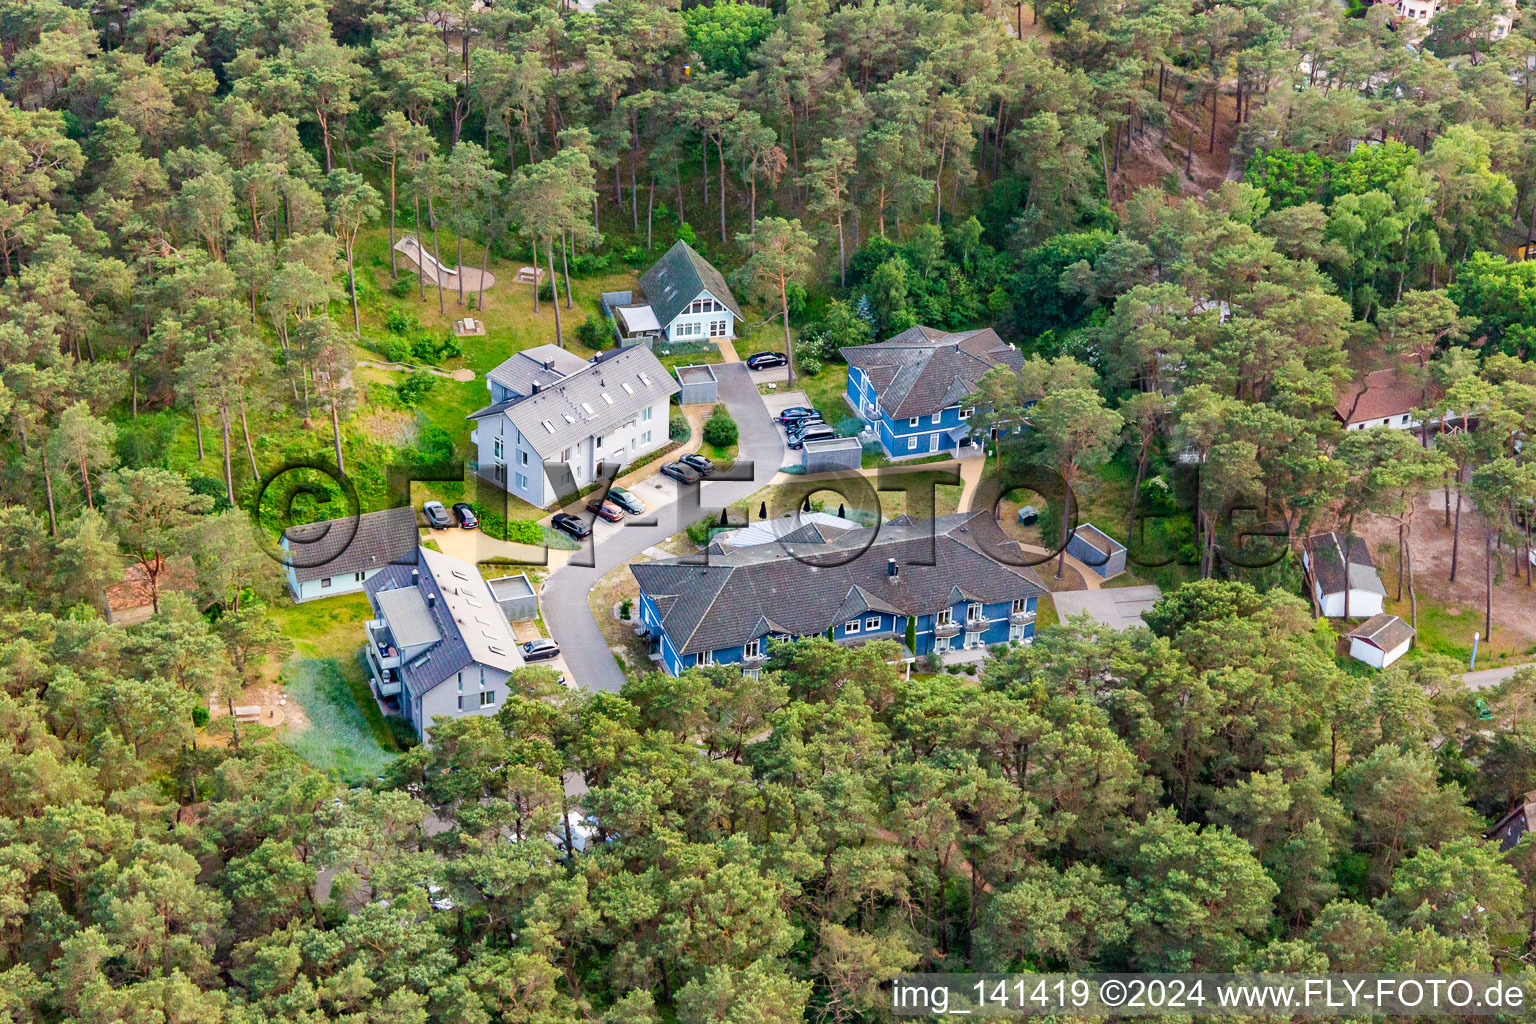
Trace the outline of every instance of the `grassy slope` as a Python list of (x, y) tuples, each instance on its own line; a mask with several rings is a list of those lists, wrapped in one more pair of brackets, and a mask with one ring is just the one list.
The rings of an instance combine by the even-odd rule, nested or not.
[(282, 676), (287, 693), (301, 704), (310, 722), (306, 729), (287, 729), (282, 740), (322, 770), (333, 771), (351, 783), (373, 777), (398, 749), (370, 691), (357, 656), (363, 637), (363, 622), (372, 614), (363, 594), (351, 594), (294, 605), (276, 606), (271, 614), (284, 633), (295, 640), (296, 653), (283, 667)]

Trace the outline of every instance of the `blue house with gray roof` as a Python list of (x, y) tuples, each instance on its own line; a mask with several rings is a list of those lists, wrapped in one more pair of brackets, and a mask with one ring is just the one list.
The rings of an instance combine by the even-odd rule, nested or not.
[(1001, 365), (1017, 370), (1024, 364), (1020, 352), (1004, 342), (991, 328), (950, 334), (917, 325), (882, 343), (840, 349), (850, 368), (844, 399), (873, 432), (890, 458), (901, 459), (966, 448), (973, 444), (969, 421), (975, 410), (964, 403), (988, 369)]
[[(753, 673), (765, 663), (771, 643), (830, 634), (836, 644), (858, 645), (875, 640), (896, 640), (907, 663), (927, 654), (944, 655), (1009, 642), (1033, 642), (1037, 599), (1048, 590), (1032, 568), (1019, 564), (1025, 556), (986, 511), (924, 519), (900, 517), (880, 527), (823, 533), (801, 531), (793, 545), (773, 543), (710, 553), (707, 565), (690, 558), (635, 563), (630, 568), (640, 586), (640, 621), (656, 637), (662, 666), (673, 676), (695, 666), (734, 665)], [(913, 624), (912, 644), (908, 645), (908, 622)]]

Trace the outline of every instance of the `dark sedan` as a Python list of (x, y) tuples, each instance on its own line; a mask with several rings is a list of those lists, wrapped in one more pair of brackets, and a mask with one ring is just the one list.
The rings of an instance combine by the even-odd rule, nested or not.
[(714, 463), (704, 456), (694, 453), (689, 453), (679, 457), (679, 461), (693, 469), (702, 476), (708, 476), (715, 472), (716, 467)]
[(780, 423), (786, 425), (818, 414), (814, 408), (800, 406), (794, 406), (782, 410), (777, 417)]
[(680, 462), (669, 462), (661, 466), (660, 473), (686, 485), (698, 483), (702, 478), (700, 474), (690, 467)]
[(828, 425), (823, 423), (817, 423), (811, 425), (802, 431), (791, 432), (787, 440), (788, 447), (792, 450), (801, 450), (807, 441), (830, 439), (837, 436), (836, 431)]
[(441, 502), (435, 501), (428, 501), (423, 506), (423, 513), (430, 527), (437, 529), (447, 529), (452, 525), (452, 521), (447, 510)]
[(776, 352), (761, 352), (749, 356), (746, 362), (749, 369), (753, 371), (786, 366), (788, 361), (785, 354)]
[(462, 528), (467, 529), (475, 529), (478, 525), (478, 518), (473, 509), (469, 504), (461, 502), (452, 506), (452, 510), (457, 517)]
[(644, 513), (647, 509), (646, 505), (638, 498), (626, 490), (618, 486), (614, 486), (609, 489), (608, 501), (617, 505), (630, 515), (639, 515)]
[(558, 513), (551, 518), (551, 526), (577, 540), (582, 540), (590, 536), (591, 532), (590, 526), (579, 517), (566, 513)]
[(528, 642), (521, 646), (524, 662), (530, 662), (555, 658), (560, 655), (560, 647), (554, 640), (546, 638)]
[(595, 498), (586, 503), (587, 510), (609, 522), (618, 522), (624, 518), (624, 512), (618, 505), (611, 501)]

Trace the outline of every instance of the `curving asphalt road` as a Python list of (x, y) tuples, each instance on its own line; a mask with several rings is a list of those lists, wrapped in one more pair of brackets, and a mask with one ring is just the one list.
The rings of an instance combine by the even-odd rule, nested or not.
[(714, 364), (721, 398), (740, 428), (738, 465), (752, 464), (752, 479), (736, 481), (706, 480), (699, 488), (698, 503), (677, 500), (683, 485), (657, 474), (631, 489), (648, 504), (648, 515), (613, 524), (597, 521), (592, 544), (548, 576), (541, 598), (542, 615), (552, 637), (560, 644), (572, 681), (588, 689), (618, 691), (626, 679), (591, 613), (588, 601), (590, 590), (610, 570), (681, 531), (706, 514), (703, 510), (720, 508), (745, 498), (768, 484), (785, 462), (786, 449), (751, 376), (743, 362)]

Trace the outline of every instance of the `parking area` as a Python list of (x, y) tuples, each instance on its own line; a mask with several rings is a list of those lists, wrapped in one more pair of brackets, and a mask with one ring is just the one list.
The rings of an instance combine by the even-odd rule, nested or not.
[(784, 384), (788, 379), (788, 372), (787, 367), (780, 366), (756, 371), (749, 369), (749, 375), (754, 385), (773, 384)]
[[(779, 414), (785, 409), (797, 406), (813, 407), (804, 391), (795, 390), (781, 393), (772, 393), (763, 395), (763, 401), (779, 435), (780, 440), (787, 445), (787, 433), (783, 425), (778, 420)], [(797, 454), (792, 461), (798, 461)]]
[(1057, 592), (1052, 595), (1058, 617), (1063, 622), (1074, 616), (1085, 613), (1098, 622), (1116, 630), (1145, 626), (1141, 613), (1152, 608), (1162, 596), (1160, 589), (1154, 585), (1118, 588)]
[[(543, 637), (535, 620), (518, 620), (510, 623), (515, 637), (520, 644)], [(556, 658), (525, 663), (531, 667), (548, 667), (564, 678), (569, 685), (571, 674), (567, 665), (564, 651)]]

